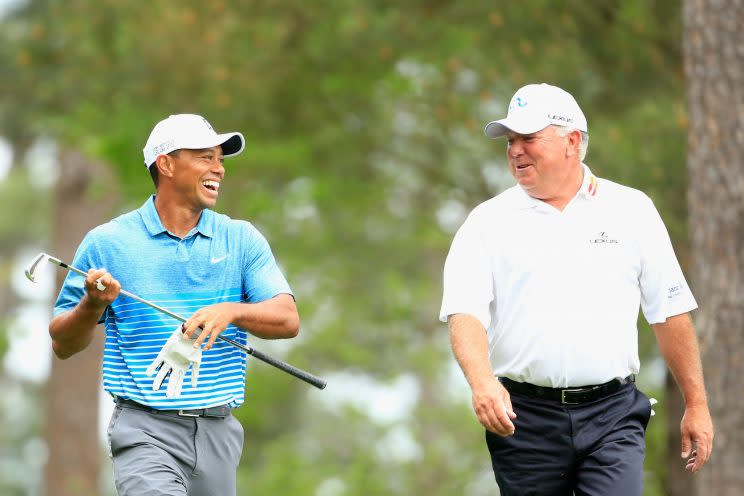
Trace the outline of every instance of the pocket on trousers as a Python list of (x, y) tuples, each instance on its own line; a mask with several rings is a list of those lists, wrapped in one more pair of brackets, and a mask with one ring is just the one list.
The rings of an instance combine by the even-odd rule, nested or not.
[(109, 458), (113, 458), (112, 451), (112, 435), (117, 423), (123, 409), (117, 405), (113, 410), (107, 429), (107, 438), (108, 454)]
[(235, 441), (235, 448), (234, 459), (235, 467), (237, 467), (240, 461), (244, 445), (244, 429), (241, 423), (234, 415), (231, 415), (225, 419), (229, 422), (229, 431), (231, 436)]
[(641, 421), (645, 432), (651, 417), (652, 406), (649, 397), (644, 393), (636, 387), (635, 389), (636, 393), (636, 406), (637, 404), (641, 417)]

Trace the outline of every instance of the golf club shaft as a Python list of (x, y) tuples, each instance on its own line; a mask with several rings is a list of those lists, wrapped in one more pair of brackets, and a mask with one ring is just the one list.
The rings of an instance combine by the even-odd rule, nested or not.
[[(246, 353), (318, 388), (323, 390), (326, 386), (326, 381), (312, 374), (265, 354), (251, 347), (244, 346), (239, 343), (220, 334), (217, 338), (231, 345), (240, 349)], [(120, 293), (161, 312), (175, 319), (185, 323), (187, 319), (164, 308), (141, 298), (121, 288)], [(49, 256), (49, 261), (85, 277), (87, 277), (87, 273), (58, 259)]]

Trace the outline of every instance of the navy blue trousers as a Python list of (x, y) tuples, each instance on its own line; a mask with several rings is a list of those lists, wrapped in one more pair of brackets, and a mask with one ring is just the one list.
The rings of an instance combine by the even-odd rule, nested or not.
[(648, 398), (629, 382), (618, 391), (602, 399), (578, 405), (563, 405), (558, 402), (511, 393), (512, 408), (516, 414), (514, 436), (502, 437), (487, 431), (486, 438), (497, 483), (503, 496), (572, 496), (641, 496), (643, 487), (643, 467), (645, 447), (645, 431), (650, 418), (651, 406)]

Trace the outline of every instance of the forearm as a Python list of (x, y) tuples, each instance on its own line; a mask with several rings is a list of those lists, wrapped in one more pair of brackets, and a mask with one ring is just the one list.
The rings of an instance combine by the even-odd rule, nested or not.
[(87, 296), (83, 296), (83, 298), (77, 306), (72, 309), (57, 316), (50, 322), (49, 331), (52, 341), (52, 349), (57, 357), (65, 359), (83, 350), (90, 344), (97, 324), (104, 309), (94, 305), (88, 300)]
[(282, 294), (268, 300), (257, 303), (231, 303), (234, 316), (232, 323), (258, 337), (265, 339), (279, 339), (295, 337), (299, 333), (300, 320), (293, 297), (287, 294)]
[(667, 318), (666, 322), (651, 325), (654, 330), (661, 354), (675, 379), (684, 397), (686, 405), (690, 406), (707, 404), (702, 368), (695, 330), (689, 314), (686, 313)]
[(493, 370), (490, 361), (487, 334), (482, 324), (475, 317), (465, 314), (455, 314), (448, 318), (450, 333), (451, 345), (454, 355), (471, 387), (475, 388), (494, 379)]

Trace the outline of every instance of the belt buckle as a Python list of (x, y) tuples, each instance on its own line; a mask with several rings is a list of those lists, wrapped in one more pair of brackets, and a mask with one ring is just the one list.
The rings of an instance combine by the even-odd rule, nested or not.
[(571, 402), (566, 400), (566, 393), (579, 392), (583, 391), (583, 388), (573, 388), (571, 389), (561, 389), (561, 404), (568, 405), (577, 405), (581, 403), (579, 402)]
[(178, 411), (178, 415), (184, 417), (198, 417), (201, 415), (198, 413), (193, 413), (193, 411), (183, 410), (185, 409), (179, 409)]

